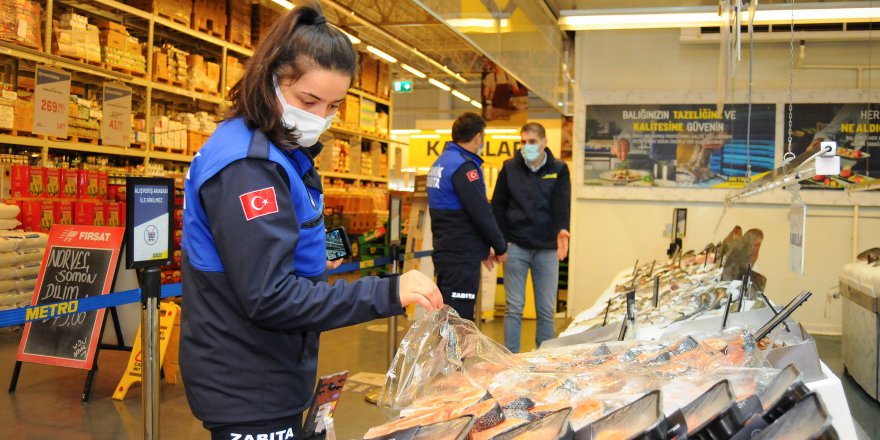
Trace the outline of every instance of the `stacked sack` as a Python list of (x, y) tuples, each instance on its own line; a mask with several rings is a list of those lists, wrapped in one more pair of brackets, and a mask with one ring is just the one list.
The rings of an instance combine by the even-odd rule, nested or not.
[(18, 308), (28, 306), (31, 302), (47, 244), (48, 234), (17, 231), (0, 231), (0, 310)]
[(16, 204), (10, 204), (0, 203), (0, 230), (10, 230), (17, 229), (22, 224), (18, 218), (20, 211), (20, 207)]

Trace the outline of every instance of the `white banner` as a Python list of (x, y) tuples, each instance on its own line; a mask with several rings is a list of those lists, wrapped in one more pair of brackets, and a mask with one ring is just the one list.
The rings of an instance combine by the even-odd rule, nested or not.
[(131, 118), (132, 96), (131, 88), (118, 84), (113, 84), (105, 83), (103, 94), (103, 116), (101, 128), (101, 137), (103, 145), (110, 145), (124, 147), (130, 146), (131, 142)]
[(69, 102), (71, 81), (71, 77), (69, 73), (63, 71), (51, 69), (41, 66), (36, 67), (35, 88), (34, 119), (33, 133), (66, 138), (68, 134)]

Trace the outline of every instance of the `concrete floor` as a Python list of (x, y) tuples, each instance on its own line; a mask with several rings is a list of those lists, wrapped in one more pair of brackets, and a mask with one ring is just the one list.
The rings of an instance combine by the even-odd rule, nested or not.
[[(122, 403), (110, 398), (123, 372), (129, 356), (128, 352), (105, 350), (100, 352), (99, 371), (93, 384), (91, 401), (84, 405), (79, 402), (87, 372), (81, 370), (24, 363), (16, 394), (0, 393), (0, 439), (119, 439), (142, 438), (140, 387), (134, 387)], [(386, 337), (384, 320), (325, 333), (322, 338), (318, 374), (327, 374), (348, 369), (352, 375), (363, 372), (384, 374), (386, 367)], [(820, 356), (843, 380), (844, 387), (854, 418), (872, 440), (880, 437), (880, 405), (864, 393), (854, 381), (843, 376), (839, 337), (817, 336)], [(191, 414), (181, 385), (163, 384), (160, 409), (160, 433), (162, 439), (210, 439), (209, 434)], [(367, 429), (381, 423), (384, 417), (376, 407), (364, 401), (365, 386), (343, 392), (336, 416), (337, 438), (343, 440), (360, 438)], [(0, 329), (0, 382), (5, 388), (11, 376), (21, 333)], [(534, 321), (523, 321), (523, 350), (533, 349)], [(483, 326), (483, 332), (500, 341), (503, 333), (502, 320), (496, 320)], [(559, 321), (556, 329), (563, 329), (564, 323)], [(407, 323), (403, 322), (400, 327), (407, 328)]]

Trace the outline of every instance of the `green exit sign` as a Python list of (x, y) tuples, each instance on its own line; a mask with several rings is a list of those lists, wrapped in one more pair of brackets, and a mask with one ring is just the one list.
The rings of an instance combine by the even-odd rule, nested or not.
[(400, 81), (394, 81), (393, 86), (394, 92), (399, 93), (407, 93), (412, 92), (413, 88), (413, 81), (409, 80), (404, 80)]

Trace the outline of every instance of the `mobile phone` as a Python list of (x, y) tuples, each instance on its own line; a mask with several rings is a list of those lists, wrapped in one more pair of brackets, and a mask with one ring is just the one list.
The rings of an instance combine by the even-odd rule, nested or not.
[(333, 261), (348, 257), (351, 255), (351, 246), (346, 232), (344, 227), (339, 227), (328, 230), (326, 233), (326, 259), (329, 261)]

